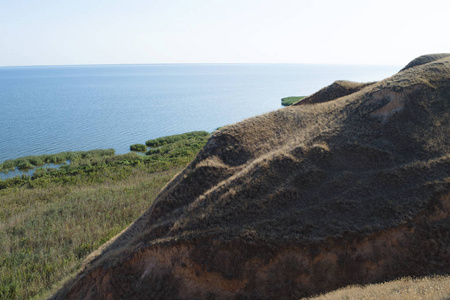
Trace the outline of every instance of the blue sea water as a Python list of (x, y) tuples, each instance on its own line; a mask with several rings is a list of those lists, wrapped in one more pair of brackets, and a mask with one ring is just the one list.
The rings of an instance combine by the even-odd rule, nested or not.
[(0, 162), (22, 156), (104, 148), (114, 148), (117, 153), (127, 153), (131, 144), (142, 143), (149, 139), (196, 130), (214, 131), (218, 127), (240, 121), (246, 118), (281, 108), (280, 99), (287, 96), (308, 95), (339, 79), (363, 82), (379, 80), (395, 74), (400, 66), (369, 66), (270, 64), (157, 64), (153, 65), (100, 65), (76, 66), (0, 67)]

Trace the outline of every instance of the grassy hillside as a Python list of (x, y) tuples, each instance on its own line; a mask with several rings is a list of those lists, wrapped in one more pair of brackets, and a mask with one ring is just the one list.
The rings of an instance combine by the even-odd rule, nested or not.
[(70, 274), (78, 270), (86, 255), (120, 232), (148, 208), (161, 188), (177, 173), (187, 165), (205, 143), (210, 134), (204, 132), (200, 134), (190, 134), (180, 135), (164, 144), (164, 149), (158, 152), (158, 146), (147, 156), (134, 153), (115, 155), (113, 151), (97, 151), (64, 153), (55, 155), (29, 157), (7, 162), (6, 165), (30, 164), (35, 165), (49, 157), (58, 157), (64, 160), (71, 158), (71, 164), (58, 169), (38, 169), (33, 177), (18, 177), (0, 181), (0, 299), (27, 299), (41, 295), (50, 289), (53, 284), (60, 281)]

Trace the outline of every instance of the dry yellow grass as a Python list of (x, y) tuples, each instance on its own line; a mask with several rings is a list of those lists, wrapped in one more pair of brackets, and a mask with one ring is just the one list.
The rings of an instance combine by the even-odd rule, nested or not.
[(435, 277), (425, 277), (413, 279), (408, 277), (393, 281), (378, 284), (374, 284), (363, 286), (351, 286), (334, 291), (320, 296), (307, 298), (311, 300), (333, 300), (356, 299), (360, 299), (369, 300), (373, 299), (380, 300), (396, 299), (401, 300), (423, 300), (427, 299), (431, 300), (446, 299), (450, 299), (450, 276), (437, 276)]

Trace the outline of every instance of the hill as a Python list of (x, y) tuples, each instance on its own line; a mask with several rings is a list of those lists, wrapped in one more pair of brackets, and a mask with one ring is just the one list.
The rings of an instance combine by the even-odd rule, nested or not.
[(450, 139), (449, 115), (450, 111), (450, 54), (431, 56), (380, 82), (365, 84), (348, 83), (333, 85), (309, 97), (309, 103), (288, 107), (225, 127), (215, 133), (191, 164), (167, 184), (157, 197), (153, 205), (132, 225), (88, 257), (78, 275), (67, 283), (53, 298), (58, 299), (136, 299), (141, 298), (164, 299), (234, 299), (269, 298), (294, 299), (337, 289), (348, 285), (380, 282), (404, 276), (419, 276), (431, 274), (448, 274), (450, 270)]

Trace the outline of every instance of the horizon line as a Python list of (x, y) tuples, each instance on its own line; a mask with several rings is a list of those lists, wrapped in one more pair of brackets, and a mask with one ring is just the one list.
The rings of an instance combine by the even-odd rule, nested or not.
[(108, 63), (74, 64), (55, 64), (47, 65), (43, 64), (29, 65), (0, 65), (0, 68), (17, 68), (24, 67), (22, 68), (33, 67), (67, 67), (102, 66), (134, 66), (157, 65), (325, 65), (348, 66), (388, 66), (397, 67), (403, 65), (391, 64), (361, 63), (302, 63), (270, 62), (232, 62), (228, 63), (218, 62), (195, 62), (183, 63), (173, 62), (171, 63)]

